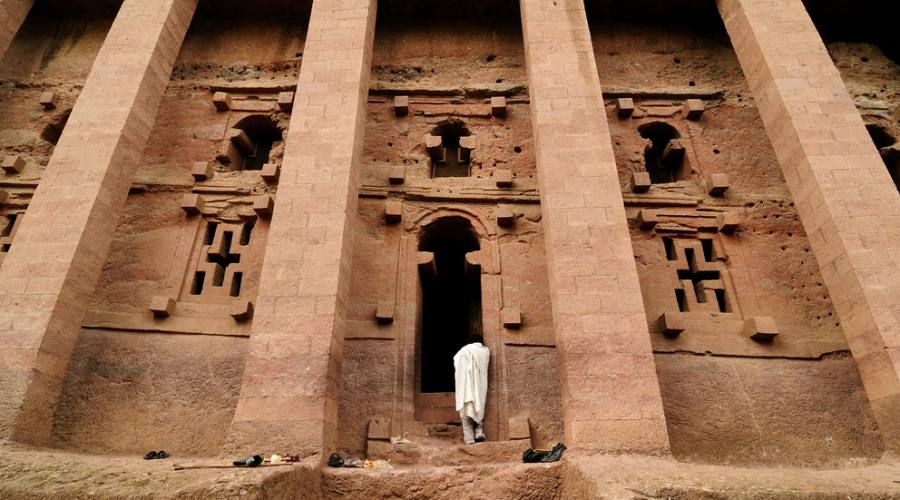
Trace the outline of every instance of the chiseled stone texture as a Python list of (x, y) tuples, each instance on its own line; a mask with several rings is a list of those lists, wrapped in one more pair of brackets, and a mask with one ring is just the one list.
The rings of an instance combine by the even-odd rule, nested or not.
[(835, 67), (801, 0), (718, 0), (719, 7), (794, 200), (842, 324), (888, 450), (900, 452), (900, 308), (900, 198)]
[(43, 445), (49, 441), (55, 407), (68, 363), (123, 206), (177, 54), (196, 6), (197, 0), (126, 0), (111, 28), (20, 227), (14, 244), (0, 271), (3, 288), (0, 297), (0, 341), (5, 348), (0, 369), (0, 436)]
[(0, 0), (0, 57), (2, 57), (5, 53), (19, 29), (25, 20), (35, 0)]
[(255, 451), (262, 442), (272, 449), (287, 449), (309, 454), (330, 450), (335, 442), (346, 304), (349, 293), (353, 222), (356, 206), (376, 8), (376, 0), (314, 0), (272, 222), (264, 262), (241, 394), (226, 447), (231, 451)]
[(552, 306), (559, 353), (566, 445), (596, 451), (667, 452), (669, 447), (665, 419), (616, 167), (588, 25), (582, 0), (522, 0), (521, 4), (539, 180), (541, 188)]

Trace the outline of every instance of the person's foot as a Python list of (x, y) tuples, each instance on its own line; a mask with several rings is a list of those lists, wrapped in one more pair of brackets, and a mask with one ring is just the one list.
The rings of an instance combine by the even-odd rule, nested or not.
[(464, 441), (464, 443), (466, 446), (475, 444), (475, 441)]
[(475, 441), (476, 443), (480, 443), (486, 441), (486, 437), (484, 434), (480, 434), (475, 436)]

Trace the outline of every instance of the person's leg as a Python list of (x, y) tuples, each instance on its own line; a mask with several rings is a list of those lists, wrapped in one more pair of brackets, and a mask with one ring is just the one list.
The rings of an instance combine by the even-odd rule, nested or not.
[(475, 438), (474, 421), (467, 416), (461, 414), (461, 419), (463, 431), (464, 442), (466, 445), (475, 444)]
[(484, 433), (483, 426), (483, 421), (477, 422), (476, 423), (474, 431), (474, 438), (475, 442), (481, 442), (486, 440), (486, 437)]

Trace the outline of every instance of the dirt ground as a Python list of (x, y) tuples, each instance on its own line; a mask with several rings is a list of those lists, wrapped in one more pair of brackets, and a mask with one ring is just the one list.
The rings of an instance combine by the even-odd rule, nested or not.
[(312, 459), (298, 465), (252, 469), (212, 469), (173, 471), (173, 464), (228, 464), (228, 458), (181, 459), (177, 457), (149, 462), (137, 456), (91, 456), (56, 450), (31, 449), (3, 442), (0, 447), (4, 459), (0, 464), (0, 497), (12, 499), (161, 498), (169, 499), (218, 498), (325, 498), (364, 499), (391, 498), (425, 499), (512, 498), (520, 499), (773, 498), (900, 498), (900, 462), (888, 459), (873, 465), (849, 465), (840, 469), (731, 467), (680, 462), (671, 458), (567, 454), (559, 464), (498, 463), (441, 467), (425, 466), (400, 466), (392, 470), (320, 469)]

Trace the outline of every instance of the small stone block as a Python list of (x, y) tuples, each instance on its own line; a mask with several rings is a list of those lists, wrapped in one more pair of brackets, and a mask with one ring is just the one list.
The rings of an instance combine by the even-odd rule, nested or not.
[(658, 319), (659, 328), (664, 335), (671, 337), (675, 337), (684, 331), (685, 327), (684, 326), (683, 316), (679, 313), (673, 312), (665, 312)]
[(712, 196), (722, 196), (730, 188), (730, 183), (727, 174), (721, 173), (710, 173), (706, 179), (706, 186), (708, 193)]
[(21, 156), (17, 155), (9, 155), (4, 158), (1, 165), (6, 174), (17, 174), (21, 172), (26, 165), (25, 161)]
[(405, 181), (405, 176), (406, 170), (404, 166), (400, 165), (390, 166), (389, 175), (389, 184), (403, 184)]
[(632, 116), (634, 112), (635, 108), (634, 101), (632, 98), (618, 98), (616, 104), (616, 109), (618, 117), (622, 119), (628, 118)]
[(699, 120), (703, 114), (705, 110), (705, 106), (704, 102), (700, 99), (687, 99), (684, 108), (685, 117), (690, 120)]
[(215, 92), (213, 96), (213, 101), (215, 108), (219, 111), (227, 111), (231, 109), (232, 103), (232, 99), (229, 93), (219, 91), (221, 92)]
[(478, 141), (477, 136), (463, 136), (459, 138), (459, 145), (461, 149), (468, 150), (474, 150), (478, 145)]
[(280, 166), (276, 164), (272, 163), (265, 163), (260, 171), (260, 174), (264, 181), (271, 183), (277, 182), (280, 175)]
[(228, 135), (229, 139), (240, 152), (245, 155), (251, 155), (255, 153), (255, 145), (245, 131), (240, 129), (230, 129)]
[(204, 202), (202, 198), (199, 194), (187, 194), (183, 196), (181, 203), (181, 208), (185, 211), (187, 215), (191, 216), (199, 214), (202, 210), (204, 206)]
[(191, 174), (195, 181), (205, 181), (211, 178), (213, 174), (213, 170), (212, 165), (205, 162), (196, 162), (192, 164)]
[(506, 116), (507, 112), (507, 108), (506, 97), (502, 96), (491, 97), (491, 115), (495, 117), (502, 117)]
[(432, 278), (436, 276), (436, 266), (434, 258), (434, 253), (432, 252), (419, 251), (417, 254), (417, 264), (420, 274)]
[(528, 417), (522, 416), (509, 418), (509, 440), (523, 440), (530, 439), (530, 430)]
[(649, 190), (652, 184), (649, 172), (643, 171), (641, 172), (633, 172), (631, 176), (631, 191), (635, 193), (644, 193)]
[(174, 299), (164, 296), (152, 296), (150, 309), (154, 316), (158, 318), (166, 318), (173, 314), (175, 310), (176, 302)]
[(258, 218), (258, 214), (250, 207), (243, 207), (238, 210), (238, 217), (243, 221), (247, 223), (255, 223)]
[(522, 325), (522, 320), (520, 308), (511, 306), (509, 307), (503, 307), (501, 311), (501, 321), (504, 327), (510, 329), (519, 329)]
[(269, 195), (262, 195), (255, 198), (253, 204), (253, 210), (259, 217), (266, 218), (270, 217), (273, 213), (275, 200), (273, 196)]
[(746, 319), (744, 323), (744, 334), (754, 340), (760, 342), (768, 342), (778, 335), (778, 330), (776, 322), (773, 317), (763, 316)]
[(682, 162), (684, 158), (686, 150), (682, 142), (678, 139), (671, 139), (666, 145), (661, 156), (661, 160), (665, 165), (676, 166)]
[(386, 419), (374, 419), (369, 421), (367, 437), (371, 440), (390, 440), (391, 437), (390, 432), (390, 421)]
[(429, 153), (433, 155), (442, 153), (442, 136), (435, 136), (430, 134), (426, 134), (423, 138), (426, 149)]
[(497, 187), (511, 187), (513, 183), (513, 174), (511, 170), (507, 169), (499, 169), (494, 171), (494, 177)]
[(718, 215), (717, 220), (717, 227), (720, 233), (732, 233), (739, 227), (739, 217), (737, 213), (728, 211), (730, 212), (724, 212)]
[(655, 213), (648, 210), (639, 210), (637, 217), (637, 221), (640, 228), (644, 230), (648, 230), (653, 229), (656, 225), (658, 221)]
[(8, 204), (9, 200), (9, 194), (6, 190), (0, 189), (0, 206), (4, 206)]
[(278, 93), (277, 104), (278, 108), (282, 111), (287, 113), (291, 112), (293, 106), (295, 93), (288, 91)]
[(393, 99), (393, 104), (394, 112), (396, 116), (404, 116), (408, 115), (409, 111), (409, 97), (405, 95), (395, 96)]
[(254, 306), (253, 302), (249, 301), (243, 301), (232, 306), (230, 310), (230, 314), (235, 321), (241, 322), (249, 320), (253, 316)]
[(389, 324), (394, 322), (394, 313), (395, 305), (393, 301), (389, 300), (380, 300), (378, 303), (376, 313), (376, 319), (379, 324)]
[(497, 222), (499, 226), (505, 227), (509, 227), (515, 224), (516, 217), (514, 212), (511, 206), (507, 205), (499, 205), (497, 209)]
[(395, 223), (400, 221), (402, 217), (402, 202), (399, 200), (387, 200), (385, 204), (385, 221), (389, 223)]
[(51, 110), (56, 108), (58, 101), (58, 97), (56, 93), (52, 91), (45, 91), (40, 95), (39, 99), (39, 103), (43, 106), (45, 110)]

